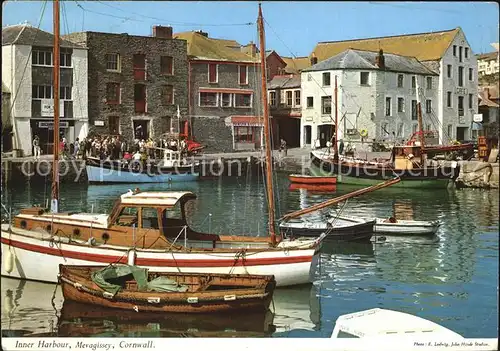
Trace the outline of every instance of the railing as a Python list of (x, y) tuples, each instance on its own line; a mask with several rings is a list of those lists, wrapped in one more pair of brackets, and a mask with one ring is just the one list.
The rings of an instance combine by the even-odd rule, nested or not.
[(183, 226), (179, 233), (171, 244), (167, 251), (169, 251), (176, 242), (183, 232), (184, 234), (184, 248), (187, 248), (187, 225), (186, 225), (184, 226)]

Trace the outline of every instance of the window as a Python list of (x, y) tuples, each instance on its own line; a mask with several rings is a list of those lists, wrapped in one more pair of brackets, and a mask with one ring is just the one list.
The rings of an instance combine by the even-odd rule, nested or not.
[(259, 140), (260, 130), (261, 132), (261, 127), (239, 126), (235, 126), (234, 129), (234, 136), (235, 142), (240, 143), (253, 143)]
[(250, 94), (235, 94), (235, 107), (251, 107), (252, 99), (252, 95)]
[(473, 68), (469, 68), (469, 81), (472, 81), (473, 79)]
[(271, 91), (269, 94), (270, 105), (273, 106), (277, 105), (276, 104), (276, 93), (275, 91)]
[(300, 106), (301, 104), (301, 94), (300, 90), (297, 90), (294, 92), (295, 96), (295, 106)]
[(412, 108), (411, 112), (412, 120), (416, 120), (418, 119), (417, 112), (417, 102), (416, 100), (412, 100)]
[(228, 93), (221, 93), (221, 107), (231, 107), (232, 105), (232, 94)]
[(447, 107), (452, 107), (452, 94), (449, 90), (447, 93)]
[(242, 85), (247, 85), (248, 83), (248, 66), (246, 65), (239, 65), (239, 84)]
[(463, 48), (461, 45), (459, 48), (459, 62), (462, 62), (462, 52)]
[(400, 138), (403, 137), (404, 131), (404, 125), (403, 123), (399, 123), (397, 129), (397, 131), (396, 136)]
[(218, 65), (216, 64), (208, 64), (208, 79), (209, 83), (217, 83), (218, 81)]
[(72, 87), (66, 86), (61, 86), (60, 89), (60, 94), (59, 98), (62, 100), (71, 100), (71, 97)]
[(463, 87), (463, 80), (464, 76), (463, 75), (464, 67), (460, 66), (458, 68), (458, 86)]
[(386, 101), (385, 116), (391, 116), (391, 97), (386, 97)]
[(469, 109), (473, 109), (473, 94), (469, 94), (468, 97), (468, 103)]
[(369, 72), (360, 72), (360, 85), (369, 85)]
[(125, 226), (129, 226), (136, 225), (138, 221), (138, 211), (136, 207), (124, 207), (120, 214), (117, 218), (116, 223), (118, 225)]
[(312, 108), (313, 106), (313, 97), (307, 97), (307, 108)]
[(465, 47), (464, 50), (464, 57), (467, 58), (468, 58), (469, 54), (469, 48)]
[(412, 88), (416, 88), (416, 76), (412, 76), (411, 79), (411, 86)]
[(418, 124), (413, 124), (412, 127), (412, 133), (416, 133), (418, 129)]
[(217, 93), (215, 92), (200, 92), (200, 99), (199, 106), (206, 107), (218, 106), (217, 105)]
[(426, 77), (426, 88), (429, 90), (433, 89), (432, 88), (432, 77)]
[(162, 93), (163, 103), (166, 105), (173, 105), (174, 103), (174, 89), (172, 85), (164, 85), (162, 88)]
[(382, 123), (381, 126), (381, 135), (384, 139), (385, 138), (389, 136), (388, 127), (388, 123)]
[(447, 127), (447, 135), (449, 139), (453, 139), (453, 127), (450, 123)]
[(159, 229), (158, 213), (156, 208), (147, 207), (143, 207), (141, 211), (142, 223), (142, 228), (146, 228)]
[(426, 100), (426, 113), (431, 113), (432, 111), (432, 101), (430, 100)]
[(51, 99), (53, 98), (52, 91), (52, 86), (48, 85), (33, 85), (32, 88), (32, 98), (35, 99)]
[(114, 53), (112, 54), (106, 54), (106, 69), (109, 71), (120, 71), (120, 58), (119, 54)]
[(52, 56), (52, 51), (46, 50), (34, 50), (36, 49), (32, 50), (32, 65), (52, 66), (53, 65)]
[(292, 91), (286, 91), (286, 102), (287, 106), (292, 106), (293, 102), (293, 100)]
[(71, 50), (67, 49), (61, 48), (60, 57), (60, 66), (63, 67), (71, 67), (72, 65), (72, 54)]
[(331, 96), (325, 96), (321, 97), (321, 106), (322, 114), (325, 115), (331, 114), (332, 110), (331, 102), (332, 100)]
[(110, 134), (120, 134), (119, 131), (119, 116), (109, 116), (108, 119), (108, 129)]
[(464, 97), (462, 96), (458, 96), (458, 112), (459, 116), (464, 116)]
[(118, 83), (107, 83), (106, 93), (107, 103), (110, 104), (118, 104), (120, 100), (120, 84)]
[(173, 57), (169, 56), (161, 56), (160, 59), (160, 70), (161, 74), (173, 75)]
[(457, 57), (456, 56), (456, 52), (457, 46), (455, 45), (453, 45), (453, 56)]
[(402, 97), (398, 98), (398, 112), (404, 112), (404, 98), (400, 98)]
[(134, 79), (143, 81), (146, 80), (146, 56), (142, 54), (134, 54), (133, 57), (133, 69)]
[(404, 85), (404, 75), (400, 74), (399, 73), (397, 78), (398, 80), (397, 86), (400, 88), (402, 88)]
[(447, 77), (450, 78), (452, 77), (452, 65), (447, 65)]
[(322, 74), (322, 78), (323, 86), (330, 86), (331, 84), (331, 76), (329, 72), (327, 72)]

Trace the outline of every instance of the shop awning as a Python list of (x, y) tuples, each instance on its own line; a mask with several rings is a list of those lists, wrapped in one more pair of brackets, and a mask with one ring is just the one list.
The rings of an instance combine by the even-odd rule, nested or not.
[(259, 116), (231, 116), (231, 124), (235, 126), (263, 126), (263, 117)]

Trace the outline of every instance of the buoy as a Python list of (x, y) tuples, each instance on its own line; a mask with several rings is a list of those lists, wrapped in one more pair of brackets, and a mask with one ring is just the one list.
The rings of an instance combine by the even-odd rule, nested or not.
[(4, 260), (3, 265), (4, 263), (5, 270), (7, 273), (11, 273), (13, 269), (15, 257), (15, 254), (12, 252), (10, 247), (5, 251), (4, 256)]
[(363, 137), (365, 137), (369, 134), (368, 133), (367, 129), (363, 129), (360, 131), (360, 135)]
[(127, 258), (127, 264), (132, 266), (135, 265), (136, 254), (135, 250), (129, 250)]

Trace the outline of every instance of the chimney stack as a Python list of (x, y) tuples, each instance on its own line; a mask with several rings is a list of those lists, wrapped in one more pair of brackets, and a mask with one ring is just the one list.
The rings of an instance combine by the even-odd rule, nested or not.
[(385, 69), (385, 58), (383, 54), (383, 50), (381, 49), (380, 49), (378, 54), (376, 58), (376, 65), (381, 69)]
[(310, 59), (311, 66), (312, 66), (318, 63), (318, 60), (313, 51), (311, 58)]
[(208, 33), (201, 30), (199, 30), (195, 32), (203, 36), (208, 38), (209, 37)]
[(171, 26), (155, 26), (157, 25), (153, 26), (153, 37), (169, 39), (172, 39), (173, 31), (173, 30)]
[(253, 41), (250, 41), (250, 43), (240, 48), (241, 52), (251, 56), (251, 57), (255, 57), (257, 53), (257, 49), (256, 44), (253, 43)]

